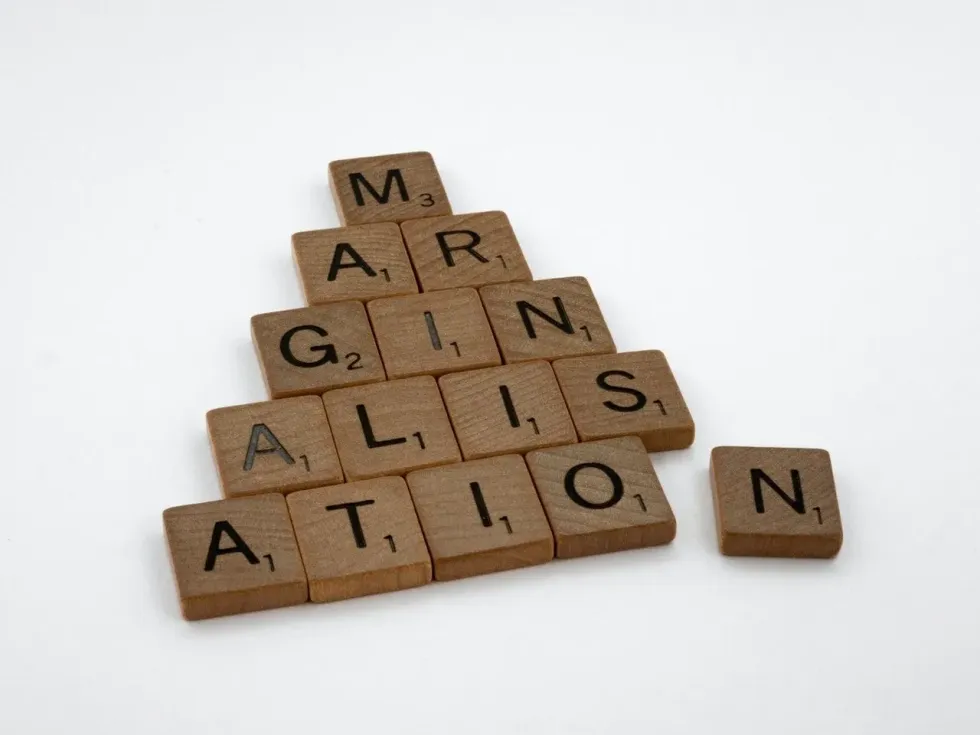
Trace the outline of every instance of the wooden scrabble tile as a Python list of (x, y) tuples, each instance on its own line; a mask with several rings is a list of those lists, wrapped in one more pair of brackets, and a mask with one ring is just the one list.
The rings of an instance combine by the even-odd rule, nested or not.
[(464, 457), (469, 460), (501, 454), (522, 453), (532, 449), (577, 441), (575, 431), (551, 367), (547, 362), (538, 362), (505, 366), (445, 375), (440, 379), (439, 384)]
[(527, 463), (552, 527), (556, 541), (556, 557), (567, 558), (665, 544), (673, 540), (676, 532), (675, 518), (643, 445), (638, 437), (623, 437), (535, 451), (526, 456)]
[(252, 316), (251, 322), (253, 339), (269, 394), (274, 399), (306, 394), (319, 394), (330, 389), (385, 380), (386, 376), (364, 305), (356, 300)]
[(407, 480), (432, 558), (436, 580), (443, 581), (506, 570), (547, 562), (554, 557), (554, 543), (549, 525), (523, 459), (516, 454), (450, 465), (408, 473)]
[(184, 617), (189, 621), (304, 603), (308, 598), (307, 581), (284, 498), (277, 494), (217, 501), (169, 508), (163, 514), (165, 530)]
[(551, 360), (562, 357), (615, 352), (615, 345), (587, 280), (581, 276), (538, 281), (497, 284), (481, 287), (480, 293), (505, 362), (510, 363), (539, 359)]
[(399, 222), (410, 219), (451, 214), (451, 208), (432, 156), (427, 151), (334, 161), (330, 163), (330, 185), (341, 221), (348, 225), (388, 222)]
[(321, 401), (316, 395), (292, 398), (215, 409), (207, 412), (207, 423), (212, 449), (224, 495), (229, 498), (275, 491), (284, 493), (315, 486), (343, 483), (341, 467)]
[(310, 598), (312, 602), (327, 602), (414, 587), (428, 583), (432, 577), (431, 562), (414, 507), (404, 480), (399, 477), (386, 477), (331, 487), (306, 490), (288, 495), (288, 504), (309, 582)]
[(435, 380), (431, 375), (335, 390), (324, 394), (323, 401), (334, 435), (343, 468), (348, 480), (360, 480), (389, 475), (402, 475), (412, 470), (460, 461), (460, 453)]
[(368, 303), (368, 311), (388, 376), (393, 379), (426, 374), (439, 375), (447, 372), (499, 365), (501, 360), (498, 348), (478, 294), (474, 289), (467, 288), (376, 300)]
[(653, 350), (563, 359), (554, 362), (553, 367), (579, 436), (582, 441), (620, 436), (635, 435), (640, 437), (648, 451), (655, 452), (689, 447), (694, 441), (695, 426), (672, 372), (662, 352)]
[(748, 447), (715, 447), (711, 455), (711, 476), (719, 544), (722, 554), (737, 556), (800, 557), (831, 558), (841, 549), (843, 537), (834, 479), (829, 453), (821, 449), (766, 448)]
[(418, 285), (398, 227), (394, 224), (375, 224), (295, 233), (292, 237), (293, 252), (307, 304), (313, 305), (348, 300), (368, 300), (381, 297), (418, 293)]
[(437, 217), (405, 221), (401, 225), (404, 240), (423, 291), (429, 291), (470, 286), (474, 287), (496, 283), (531, 280), (531, 273), (507, 216), (504, 212), (494, 211), (443, 217)]

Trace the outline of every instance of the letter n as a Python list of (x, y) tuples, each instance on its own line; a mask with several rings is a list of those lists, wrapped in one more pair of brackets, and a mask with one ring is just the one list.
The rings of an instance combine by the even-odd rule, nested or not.
[(794, 494), (791, 499), (762, 469), (752, 468), (751, 475), (755, 505), (757, 513), (764, 514), (765, 510), (762, 493), (762, 485), (763, 481), (774, 491), (791, 507), (800, 515), (806, 512), (801, 480), (799, 471), (794, 469), (790, 472)]

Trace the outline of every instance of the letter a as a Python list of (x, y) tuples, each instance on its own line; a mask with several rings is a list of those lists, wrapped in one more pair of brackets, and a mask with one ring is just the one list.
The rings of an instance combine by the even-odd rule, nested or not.
[[(250, 471), (253, 466), (256, 454), (262, 454), (277, 453), (288, 464), (293, 465), (295, 461), (273, 433), (265, 424), (259, 423), (252, 426), (249, 444), (243, 468), (244, 471)], [(258, 449), (259, 440), (264, 437), (271, 447)]]
[[(214, 525), (209, 549), (204, 568), (208, 572), (214, 570), (216, 560), (219, 555), (238, 553), (243, 554), (250, 564), (254, 565), (260, 563), (258, 558), (233, 527), (228, 520), (217, 521)], [(226, 548), (220, 548), (222, 534), (226, 534), (236, 545)]]

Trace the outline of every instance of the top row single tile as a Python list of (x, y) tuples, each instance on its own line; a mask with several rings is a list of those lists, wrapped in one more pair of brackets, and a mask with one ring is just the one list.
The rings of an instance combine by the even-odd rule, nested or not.
[(346, 225), (389, 223), (427, 217), (452, 215), (451, 207), (431, 154), (424, 152), (407, 153), (332, 161), (329, 166), (331, 188), (342, 223)]

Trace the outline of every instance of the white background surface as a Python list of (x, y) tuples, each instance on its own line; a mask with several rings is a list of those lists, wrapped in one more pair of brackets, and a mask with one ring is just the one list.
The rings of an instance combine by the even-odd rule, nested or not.
[[(3, 316), (0, 512), (0, 733), (500, 733), (504, 732), (973, 733), (980, 731), (980, 594), (977, 461), (980, 191), (980, 7), (975, 2), (665, 3), (373, 3), (1, 2), (0, 10), (0, 304)], [(189, 624), (181, 620), (159, 516), (165, 507), (219, 498), (204, 427), (206, 409), (265, 398), (247, 327), (251, 314), (302, 305), (288, 244), (291, 232), (337, 225), (325, 178), (330, 159), (418, 149), (433, 151), (455, 211), (506, 210), (537, 278), (584, 274), (591, 280), (620, 350), (663, 348), (671, 361), (699, 428), (694, 448), (653, 458), (679, 522), (672, 546), (573, 561), (373, 598)], [(834, 562), (725, 559), (717, 552), (707, 472), (709, 449), (719, 443), (826, 447), (833, 455), (845, 533), (844, 549)]]

